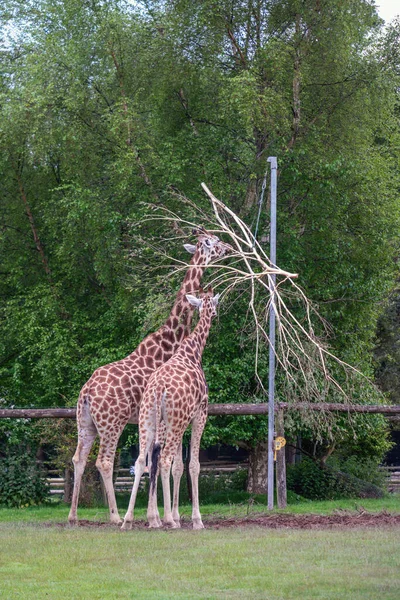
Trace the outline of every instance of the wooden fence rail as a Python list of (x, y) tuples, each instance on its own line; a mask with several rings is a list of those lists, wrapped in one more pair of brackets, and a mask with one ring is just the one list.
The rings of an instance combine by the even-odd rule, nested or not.
[[(395, 418), (400, 416), (400, 405), (364, 405), (332, 403), (308, 403), (304, 402), (296, 403), (279, 402), (275, 404), (277, 409), (292, 410), (333, 411), (351, 413), (382, 414), (390, 418)], [(76, 408), (59, 408), (19, 409), (13, 408), (11, 409), (0, 409), (0, 418), (76, 418)], [(208, 409), (208, 415), (257, 415), (268, 414), (268, 403), (248, 403), (232, 404), (209, 404)]]
[[(363, 405), (332, 403), (294, 403), (278, 402), (274, 405), (281, 416), (284, 410), (297, 410), (330, 411), (350, 413), (381, 414), (390, 419), (400, 419), (400, 405)], [(65, 418), (76, 419), (76, 408), (61, 408), (19, 409), (13, 408), (11, 409), (0, 409), (0, 418)], [(257, 415), (268, 414), (268, 403), (239, 403), (237, 404), (209, 404), (208, 409), (208, 415)], [(285, 463), (284, 459), (277, 462), (277, 487), (278, 507), (283, 509), (286, 505), (286, 482)], [(390, 481), (390, 490), (396, 493), (399, 489), (398, 474), (392, 473)], [(53, 494), (60, 494), (64, 480), (50, 481)]]
[(379, 468), (385, 473), (387, 482), (387, 488), (389, 492), (396, 493), (400, 493), (400, 466), (388, 466), (384, 465)]
[[(208, 474), (212, 473), (217, 477), (221, 474), (233, 474), (236, 470), (248, 467), (248, 461), (223, 463), (222, 461), (201, 463), (200, 468), (202, 474)], [(400, 493), (400, 466), (381, 466), (380, 469), (384, 472), (386, 479), (385, 488), (392, 493)], [(47, 481), (49, 485), (49, 490), (51, 495), (64, 495), (65, 491), (65, 480), (59, 470), (51, 470), (47, 472)], [(128, 468), (119, 468), (115, 479), (114, 486), (116, 492), (130, 492), (133, 484), (133, 477)], [(145, 479), (143, 478), (140, 485), (142, 490), (145, 486)]]
[[(200, 468), (201, 474), (212, 474), (218, 477), (221, 475), (230, 475), (234, 473), (239, 469), (248, 469), (248, 461), (235, 462), (211, 461), (201, 463)], [(65, 478), (60, 470), (53, 469), (47, 471), (47, 481), (49, 485), (49, 493), (52, 495), (61, 496), (65, 496)], [(134, 478), (129, 468), (121, 468), (116, 469), (116, 475), (114, 483), (114, 488), (116, 492), (131, 492), (133, 484)], [(146, 471), (140, 483), (140, 489), (145, 489), (145, 481), (148, 474)]]

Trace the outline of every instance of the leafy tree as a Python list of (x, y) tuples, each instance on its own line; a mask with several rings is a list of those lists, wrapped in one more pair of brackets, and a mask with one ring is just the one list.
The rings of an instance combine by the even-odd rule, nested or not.
[[(30, 2), (7, 0), (2, 5), (2, 72), (0, 82), (0, 218), (0, 321), (0, 394), (10, 403), (35, 406), (74, 405), (80, 387), (96, 366), (121, 358), (133, 350), (145, 333), (161, 324), (178, 278), (165, 279), (166, 268), (140, 272), (153, 258), (153, 247), (162, 244), (166, 231), (155, 222), (143, 225), (140, 238), (134, 224), (152, 212), (149, 204), (193, 217), (194, 212), (170, 191), (178, 189), (204, 211), (210, 210), (199, 186), (202, 179), (248, 222), (254, 225), (267, 155), (279, 156), (279, 233), (278, 264), (300, 274), (301, 284), (332, 328), (331, 345), (337, 354), (369, 375), (373, 375), (372, 351), (381, 303), (393, 285), (399, 226), (398, 179), (398, 24), (384, 33), (373, 5), (364, 0), (326, 1), (300, 0), (257, 2), (250, 0), (148, 2), (140, 6), (119, 2), (65, 0)], [(260, 397), (253, 371), (253, 341), (244, 298), (222, 309), (219, 326), (214, 328), (205, 357), (212, 401), (241, 401)], [(253, 459), (261, 464), (267, 421), (250, 418), (211, 419), (206, 439), (229, 441), (253, 449)], [(334, 435), (348, 442), (352, 431), (338, 418)], [(268, 235), (267, 211), (263, 208), (259, 234)], [(312, 436), (312, 427), (288, 420), (293, 436), (302, 426)], [(359, 401), (371, 401), (361, 384), (353, 393)], [(379, 420), (369, 435), (378, 439), (384, 428)], [(282, 376), (278, 372), (278, 394), (284, 394)], [(259, 365), (266, 376), (267, 365)]]

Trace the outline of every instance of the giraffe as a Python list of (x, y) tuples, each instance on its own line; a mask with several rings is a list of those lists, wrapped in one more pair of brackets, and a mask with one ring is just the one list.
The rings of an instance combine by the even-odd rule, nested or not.
[[(189, 294), (186, 297), (189, 303), (199, 309), (200, 319), (192, 334), (183, 341), (174, 356), (155, 371), (150, 378), (142, 399), (139, 415), (140, 454), (135, 464), (135, 478), (128, 509), (121, 529), (129, 530), (132, 526), (134, 505), (141, 477), (145, 467), (147, 455), (152, 449), (148, 517), (149, 527), (160, 527), (161, 523), (158, 512), (156, 491), (157, 465), (159, 460), (163, 490), (164, 504), (164, 524), (174, 528), (180, 526), (180, 518), (178, 510), (179, 496), (179, 482), (174, 481), (173, 508), (171, 512), (170, 479), (171, 464), (181, 447), (183, 435), (188, 425), (192, 422), (192, 428), (189, 469), (192, 485), (192, 521), (194, 530), (204, 528), (199, 510), (198, 481), (200, 469), (199, 457), (200, 441), (207, 417), (208, 389), (201, 363), (202, 355), (208, 336), (212, 320), (216, 313), (219, 295), (214, 296), (211, 288), (199, 298)], [(163, 436), (159, 436), (162, 422), (164, 426)], [(162, 448), (161, 443), (163, 437), (165, 441)]]
[[(118, 441), (123, 430), (127, 423), (137, 423), (141, 398), (150, 376), (154, 370), (170, 359), (184, 338), (190, 334), (190, 326), (194, 309), (186, 298), (186, 294), (197, 291), (205, 268), (210, 262), (220, 258), (232, 248), (204, 229), (193, 229), (193, 234), (197, 236), (197, 245), (185, 244), (185, 249), (193, 254), (190, 264), (167, 321), (155, 332), (147, 336), (132, 353), (123, 359), (98, 368), (84, 385), (80, 392), (77, 405), (78, 444), (73, 458), (74, 468), (74, 488), (68, 520), (70, 524), (76, 524), (79, 493), (81, 481), (89, 453), (95, 438), (99, 434), (100, 444), (96, 465), (103, 479), (109, 507), (111, 523), (120, 524), (121, 520), (118, 513), (112, 479), (115, 454)], [(181, 455), (174, 464), (175, 477), (183, 470), (183, 463)]]

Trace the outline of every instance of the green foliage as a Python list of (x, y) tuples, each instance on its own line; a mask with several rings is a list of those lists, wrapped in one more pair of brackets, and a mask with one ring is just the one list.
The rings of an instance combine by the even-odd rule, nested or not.
[[(26, 419), (0, 419), (0, 455), (7, 454), (10, 449), (14, 448), (23, 443), (28, 443), (33, 441), (32, 429), (30, 425), (30, 420)], [(4, 408), (4, 403), (0, 403), (0, 407)]]
[(0, 458), (0, 503), (8, 507), (22, 507), (39, 504), (45, 502), (48, 498), (48, 485), (44, 476), (41, 470), (37, 465), (34, 456), (25, 450), (21, 452), (21, 448), (18, 448), (18, 452), (11, 453), (4, 457)]
[[(179, 281), (167, 278), (170, 268), (154, 251), (176, 235), (154, 222), (147, 222), (139, 234), (135, 226), (143, 216), (153, 214), (148, 202), (194, 219), (193, 211), (168, 190), (177, 188), (206, 213), (210, 209), (199, 187), (202, 180), (253, 227), (268, 154), (279, 156), (278, 265), (300, 274), (300, 283), (331, 327), (330, 344), (335, 353), (369, 376), (373, 375), (372, 351), (381, 304), (394, 283), (399, 237), (398, 25), (384, 32), (373, 5), (362, 0), (316, 5), (313, 1), (236, 2), (148, 2), (144, 4), (39, 0), (35, 3), (6, 0), (0, 10), (2, 72), (0, 76), (0, 327), (0, 394), (8, 406), (74, 406), (80, 388), (95, 367), (121, 358), (131, 352), (147, 332), (160, 325)], [(203, 359), (212, 402), (255, 401), (261, 394), (254, 373), (254, 337), (247, 309), (248, 290), (242, 289), (229, 307), (221, 306), (220, 323), (213, 330)], [(210, 419), (203, 442), (221, 441), (253, 447), (266, 435), (266, 419), (238, 418)], [(382, 454), (383, 424), (369, 417), (352, 428), (341, 417), (328, 425), (331, 435), (359, 452)], [(288, 432), (314, 436), (316, 424), (289, 417)], [(298, 387), (289, 388), (278, 371), (277, 396), (301, 399)], [(362, 382), (349, 386), (352, 401), (372, 402)], [(259, 235), (268, 235), (268, 216), (263, 210)], [(167, 252), (183, 258), (172, 238)], [(267, 366), (260, 361), (260, 378), (267, 380)], [(354, 432), (364, 444), (353, 444)], [(316, 324), (316, 335), (323, 334), (323, 327)], [(320, 438), (328, 435), (318, 423)]]
[(377, 365), (376, 377), (380, 387), (388, 394), (391, 401), (396, 404), (400, 403), (399, 393), (400, 387), (400, 374), (399, 370), (400, 358), (399, 354), (400, 350), (399, 338), (400, 334), (400, 316), (399, 289), (398, 285), (388, 299), (383, 313), (378, 320), (377, 343), (374, 354)]
[(199, 479), (199, 497), (201, 498), (201, 502), (209, 504), (221, 502), (221, 497), (225, 497), (224, 502), (238, 502), (237, 497), (241, 497), (239, 494), (246, 491), (247, 477), (247, 470), (239, 468), (233, 474), (220, 474), (216, 475), (212, 473), (208, 474), (202, 474)]
[(380, 468), (378, 462), (372, 458), (361, 458), (358, 456), (351, 456), (346, 459), (342, 460), (332, 456), (328, 461), (328, 466), (333, 469), (347, 474), (358, 479), (372, 484), (383, 489), (386, 481), (386, 476)]
[[(329, 465), (322, 467), (312, 460), (304, 457), (301, 462), (288, 467), (287, 478), (288, 488), (306, 498), (313, 500), (331, 500), (343, 498), (378, 498), (383, 496), (382, 488), (378, 486), (383, 484), (383, 480), (377, 472), (377, 465), (370, 461), (360, 468), (356, 459), (346, 461), (340, 465), (340, 470)], [(359, 477), (364, 476), (368, 478), (363, 480)], [(372, 463), (374, 468), (370, 471)]]

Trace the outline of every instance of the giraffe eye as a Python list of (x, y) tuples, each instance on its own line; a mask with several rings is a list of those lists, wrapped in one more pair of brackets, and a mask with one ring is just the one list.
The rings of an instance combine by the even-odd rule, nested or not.
[(211, 241), (209, 239), (205, 239), (204, 244), (205, 242), (205, 244), (209, 249), (211, 246)]

